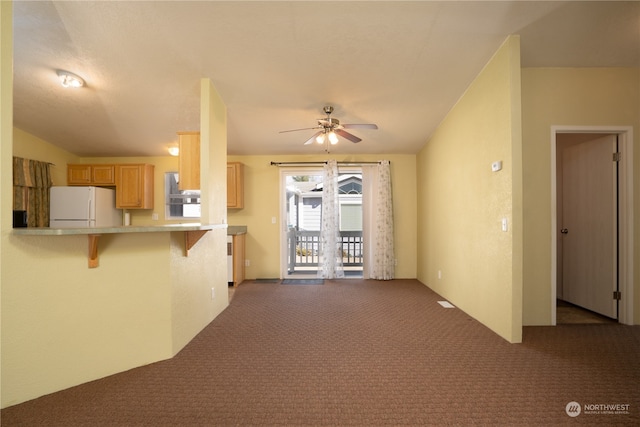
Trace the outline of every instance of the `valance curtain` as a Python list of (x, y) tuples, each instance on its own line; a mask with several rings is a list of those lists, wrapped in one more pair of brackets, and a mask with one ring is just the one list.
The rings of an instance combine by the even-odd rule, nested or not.
[(25, 210), (27, 213), (27, 223), (28, 227), (49, 227), (49, 190), (52, 185), (49, 163), (16, 157), (13, 157), (13, 202), (14, 210)]
[(363, 166), (363, 204), (367, 206), (362, 210), (365, 214), (364, 220), (365, 228), (363, 232), (364, 250), (364, 271), (363, 275), (365, 279), (392, 280), (395, 276), (395, 265), (393, 223), (393, 211), (392, 192), (389, 161), (382, 161), (375, 165)]
[(321, 261), (318, 270), (318, 277), (329, 279), (344, 277), (344, 273), (342, 257), (342, 247), (340, 233), (340, 214), (338, 182), (338, 169), (336, 160), (330, 160), (324, 165), (323, 172), (322, 215), (321, 219), (320, 242), (320, 257)]

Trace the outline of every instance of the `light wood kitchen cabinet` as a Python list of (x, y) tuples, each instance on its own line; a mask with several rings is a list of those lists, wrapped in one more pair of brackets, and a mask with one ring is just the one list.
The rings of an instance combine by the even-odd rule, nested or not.
[(245, 238), (246, 234), (237, 234), (232, 236), (233, 238), (232, 242), (233, 248), (233, 285), (236, 286), (243, 282), (245, 279)]
[(149, 164), (116, 164), (116, 207), (123, 209), (154, 209), (154, 166)]
[(238, 162), (227, 162), (227, 208), (233, 208), (240, 209), (244, 207), (244, 193), (243, 164)]
[(67, 184), (71, 186), (74, 185), (110, 186), (115, 186), (115, 165), (111, 164), (69, 164), (67, 168)]
[(196, 190), (200, 189), (200, 132), (178, 132), (179, 140), (179, 177), (178, 188), (181, 190)]

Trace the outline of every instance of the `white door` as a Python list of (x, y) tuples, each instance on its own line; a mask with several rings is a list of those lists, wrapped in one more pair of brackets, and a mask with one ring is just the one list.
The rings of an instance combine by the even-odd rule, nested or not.
[(617, 165), (613, 160), (613, 155), (616, 151), (617, 142), (616, 135), (607, 135), (576, 143), (563, 145), (561, 154), (562, 194), (560, 229), (560, 236), (562, 248), (562, 299), (577, 305), (612, 318), (618, 318), (617, 302), (613, 296), (617, 288)]

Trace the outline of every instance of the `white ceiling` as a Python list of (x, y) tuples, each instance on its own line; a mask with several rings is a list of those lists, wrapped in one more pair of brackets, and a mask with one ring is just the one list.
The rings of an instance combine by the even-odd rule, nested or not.
[[(343, 139), (331, 152), (349, 154), (382, 153), (416, 153), (505, 39), (512, 34), (521, 35), (522, 67), (640, 67), (640, 2), (413, 1), (360, 1), (218, 2), (153, 1), (119, 2), (18, 1), (14, 2), (14, 125), (79, 156), (165, 156), (167, 147), (177, 140), (176, 131), (199, 130), (200, 78), (210, 78), (228, 108), (228, 154), (318, 154), (324, 151), (318, 144), (303, 146), (314, 130), (284, 133), (278, 131), (315, 126), (325, 104), (335, 106), (334, 116), (344, 123), (376, 123), (380, 130), (352, 130), (364, 141), (355, 144)], [(83, 89), (63, 89), (56, 78), (58, 68), (83, 76), (87, 84)]]

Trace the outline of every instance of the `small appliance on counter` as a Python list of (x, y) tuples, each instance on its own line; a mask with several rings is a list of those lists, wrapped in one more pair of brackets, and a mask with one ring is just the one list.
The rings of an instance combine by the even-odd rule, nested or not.
[(15, 228), (19, 228), (28, 227), (27, 214), (26, 210), (13, 210), (13, 227)]
[(111, 189), (91, 186), (55, 186), (50, 188), (50, 228), (57, 228), (113, 227), (122, 225), (122, 211), (115, 208), (115, 190)]

